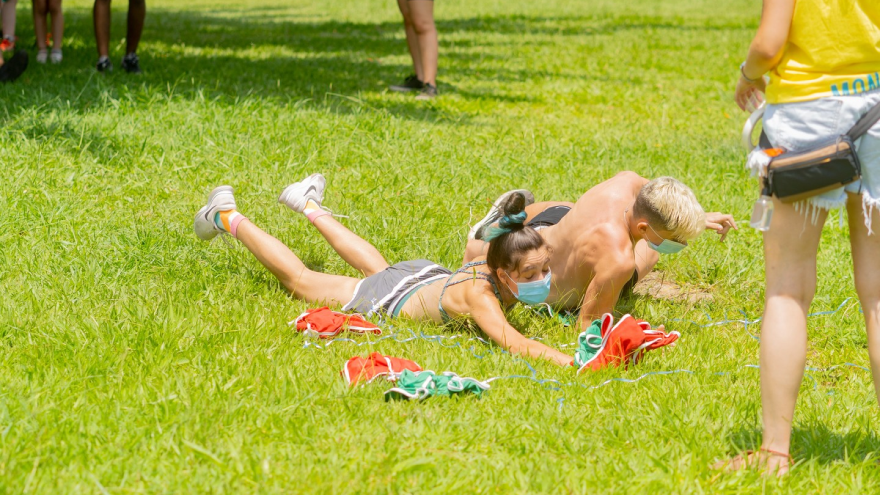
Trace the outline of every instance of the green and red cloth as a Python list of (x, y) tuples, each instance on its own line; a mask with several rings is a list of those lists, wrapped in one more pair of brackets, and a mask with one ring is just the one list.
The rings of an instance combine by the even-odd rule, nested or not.
[(624, 366), (635, 365), (644, 357), (645, 352), (672, 344), (681, 336), (675, 331), (667, 333), (660, 330), (652, 329), (650, 323), (635, 318), (628, 314), (623, 316), (615, 325), (613, 315), (605, 313), (601, 320), (595, 320), (589, 328), (579, 335), (578, 348), (575, 355), (575, 363), (579, 373), (586, 369), (597, 370), (610, 366)]

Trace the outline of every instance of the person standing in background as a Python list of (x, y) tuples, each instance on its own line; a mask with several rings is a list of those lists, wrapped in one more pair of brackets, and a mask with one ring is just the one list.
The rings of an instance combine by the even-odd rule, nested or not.
[(8, 52), (14, 50), (17, 39), (15, 35), (16, 21), (16, 14), (17, 0), (2, 0), (0, 3), (0, 19), (2, 19), (2, 40), (0, 40), (0, 52)]
[[(28, 54), (23, 50), (17, 50), (9, 60), (4, 60), (3, 52), (14, 50), (15, 42), (14, 30), (15, 22), (15, 6), (18, 0), (0, 0), (0, 24), (3, 28), (3, 37), (0, 43), (0, 83), (11, 82), (19, 78), (26, 69), (28, 64)], [(9, 39), (5, 38), (7, 34), (11, 37)]]
[(419, 91), (418, 100), (430, 100), (439, 95), (436, 82), (438, 58), (438, 36), (433, 16), (434, 0), (398, 0), (398, 5), (403, 17), (407, 44), (413, 62), (414, 74), (405, 79), (403, 83), (390, 86), (390, 91), (403, 92)]
[[(32, 5), (36, 42), (38, 50), (36, 57), (38, 63), (45, 64), (50, 57), (52, 63), (60, 63), (62, 60), (62, 42), (64, 26), (64, 20), (62, 10), (62, 0), (33, 0)], [(48, 32), (48, 16), (51, 14), (52, 19), (51, 26), (51, 35)], [(50, 43), (52, 47), (51, 57), (47, 50)], [(51, 43), (49, 37), (51, 36)]]
[[(146, 13), (145, 0), (129, 0), (127, 20), (126, 47), (126, 53), (122, 60), (122, 67), (126, 72), (138, 74), (142, 72), (139, 63), (139, 59), (136, 53), (143, 29)], [(112, 64), (109, 58), (110, 26), (111, 22), (111, 0), (95, 0), (93, 12), (95, 34), (99, 59), (95, 68), (100, 72), (112, 72)]]
[[(790, 444), (795, 406), (805, 369), (807, 348), (807, 314), (817, 286), (817, 250), (829, 208), (847, 207), (855, 286), (866, 320), (868, 349), (876, 394), (880, 400), (880, 276), (880, 196), (880, 125), (876, 125), (855, 143), (862, 168), (861, 180), (792, 204), (773, 199), (773, 216), (764, 237), (765, 278), (765, 308), (761, 328), (760, 367), (763, 437), (759, 450), (742, 454), (724, 463), (731, 470), (754, 466), (781, 476), (791, 468)], [(764, 0), (760, 25), (741, 67), (734, 98), (741, 109), (757, 107), (767, 95), (763, 129), (772, 146), (792, 152), (804, 151), (844, 134), (880, 100), (880, 9), (876, 0)], [(840, 258), (838, 264), (849, 263), (848, 258)], [(769, 84), (763, 77), (769, 72)]]

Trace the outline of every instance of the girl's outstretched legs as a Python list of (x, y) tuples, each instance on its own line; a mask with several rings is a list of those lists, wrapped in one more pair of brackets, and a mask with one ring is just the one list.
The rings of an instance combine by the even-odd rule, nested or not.
[(333, 305), (343, 305), (350, 301), (359, 280), (350, 277), (326, 274), (309, 270), (295, 254), (284, 244), (258, 227), (247, 219), (242, 219), (237, 227), (236, 237), (295, 297), (309, 302)]
[(313, 224), (331, 246), (348, 264), (368, 277), (389, 267), (388, 263), (375, 247), (367, 241), (352, 232), (329, 214), (314, 219)]
[(359, 279), (349, 277), (325, 274), (309, 270), (289, 248), (275, 238), (260, 229), (237, 211), (232, 186), (220, 186), (212, 191), (208, 198), (207, 205), (199, 210), (194, 219), (194, 231), (200, 239), (207, 241), (222, 233), (228, 233), (240, 240), (251, 253), (296, 297), (311, 303), (318, 303), (332, 305), (350, 302)]
[(327, 180), (321, 174), (316, 173), (299, 182), (292, 184), (285, 188), (279, 197), (279, 201), (298, 213), (302, 213), (319, 231), (333, 248), (349, 265), (362, 272), (366, 277), (383, 270), (389, 266), (387, 262), (374, 246), (351, 231), (333, 218), (330, 213), (322, 208), (321, 203)]

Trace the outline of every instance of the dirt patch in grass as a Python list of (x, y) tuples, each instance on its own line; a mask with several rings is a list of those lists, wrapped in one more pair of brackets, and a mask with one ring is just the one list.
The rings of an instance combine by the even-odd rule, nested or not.
[(634, 286), (633, 292), (638, 295), (677, 302), (685, 302), (692, 303), (713, 301), (713, 297), (711, 293), (704, 289), (691, 286), (682, 286), (667, 278), (663, 272), (654, 271), (648, 274)]

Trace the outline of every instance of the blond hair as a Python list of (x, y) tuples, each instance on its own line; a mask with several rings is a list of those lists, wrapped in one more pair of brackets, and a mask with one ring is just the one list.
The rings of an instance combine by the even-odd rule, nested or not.
[(705, 213), (691, 189), (681, 182), (671, 177), (660, 177), (649, 182), (642, 187), (636, 199), (633, 213), (637, 216), (646, 218), (653, 228), (671, 232), (673, 240), (687, 241), (697, 237), (705, 229)]

